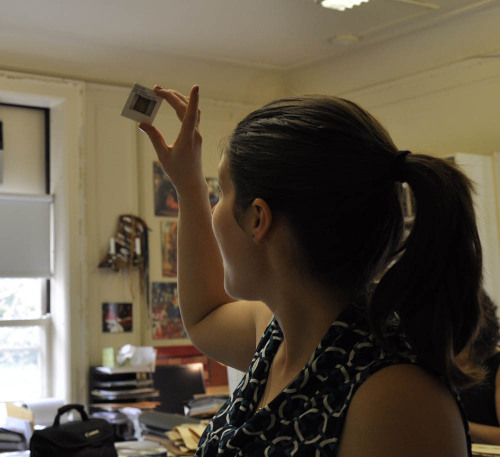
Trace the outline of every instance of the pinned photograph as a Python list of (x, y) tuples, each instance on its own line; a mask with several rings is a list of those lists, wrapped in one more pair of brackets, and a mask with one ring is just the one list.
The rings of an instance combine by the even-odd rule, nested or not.
[(154, 192), (155, 216), (178, 217), (179, 207), (177, 194), (173, 185), (164, 172), (159, 162), (153, 162), (153, 178)]
[(102, 331), (105, 333), (113, 333), (132, 332), (133, 326), (132, 303), (107, 302), (102, 304)]
[(171, 221), (160, 222), (161, 249), (162, 257), (162, 275), (165, 277), (177, 277), (177, 230), (178, 224), (177, 220), (171, 220)]
[(218, 203), (220, 191), (218, 178), (206, 178), (209, 190), (209, 199), (211, 208), (212, 208)]
[(177, 282), (153, 282), (152, 287), (152, 339), (183, 339), (187, 338), (182, 322), (178, 300), (177, 286)]

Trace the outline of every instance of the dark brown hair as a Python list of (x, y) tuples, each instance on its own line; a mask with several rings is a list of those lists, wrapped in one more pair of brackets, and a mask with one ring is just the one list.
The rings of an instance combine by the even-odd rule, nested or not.
[(481, 304), (482, 310), (481, 317), (477, 334), (471, 342), (469, 352), (469, 357), (474, 363), (478, 364), (482, 363), (496, 353), (497, 348), (500, 338), (500, 327), (497, 315), (497, 307), (486, 292), (484, 290), (481, 296)]
[[(225, 152), (236, 191), (235, 215), (246, 209), (257, 196), (267, 201), (273, 211), (283, 214), (288, 220), (300, 247), (298, 255), (305, 271), (322, 282), (349, 292), (355, 297), (366, 296), (370, 286), (392, 262), (396, 262), (382, 277), (366, 305), (366, 314), (374, 334), (390, 348), (389, 323), (398, 322), (398, 331), (404, 332), (421, 363), (458, 386), (471, 380), (455, 366), (454, 357), (467, 343), (475, 331), (480, 313), (479, 296), (482, 274), (482, 258), (472, 199), (472, 184), (466, 176), (450, 162), (425, 155), (411, 154), (395, 162), (398, 150), (387, 132), (376, 119), (354, 103), (340, 98), (312, 96), (277, 100), (250, 114), (238, 124), (229, 141)], [(417, 209), (413, 228), (408, 238), (403, 240), (404, 224), (401, 195), (401, 181), (406, 181), (412, 189)]]

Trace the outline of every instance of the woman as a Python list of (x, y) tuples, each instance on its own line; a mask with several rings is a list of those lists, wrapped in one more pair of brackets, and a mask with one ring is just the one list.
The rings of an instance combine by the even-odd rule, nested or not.
[[(307, 97), (276, 101), (248, 115), (232, 133), (219, 165), (220, 199), (212, 216), (201, 161), (199, 87), (193, 87), (190, 97), (156, 86), (155, 93), (167, 100), (183, 123), (174, 144), (167, 145), (158, 129), (142, 123), (139, 127), (149, 135), (162, 165), (179, 193), (179, 298), (184, 325), (194, 345), (209, 356), (247, 373), (226, 405), (216, 415), (201, 438), (197, 456), (278, 456), (463, 457), (470, 452), (466, 424), (454, 389), (472, 380), (455, 364), (455, 357), (474, 333), (480, 314), (478, 299), (482, 273), (481, 251), (468, 179), (450, 163), (431, 157), (398, 151), (383, 126), (354, 103), (339, 98)], [(405, 242), (400, 182), (408, 182), (415, 195), (417, 213), (412, 232)], [(374, 278), (381, 278), (373, 289)]]

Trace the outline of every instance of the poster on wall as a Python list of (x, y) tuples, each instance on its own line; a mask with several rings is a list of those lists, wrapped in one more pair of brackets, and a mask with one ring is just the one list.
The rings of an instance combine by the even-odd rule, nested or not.
[(160, 163), (156, 161), (157, 162), (153, 162), (153, 179), (154, 193), (155, 215), (158, 216), (177, 217), (179, 209), (177, 193), (172, 183), (164, 172)]
[(177, 287), (177, 282), (153, 282), (152, 289), (152, 339), (183, 339), (187, 338), (186, 334), (183, 327), (178, 300)]
[(105, 302), (107, 303), (102, 303), (102, 331), (105, 333), (113, 333), (132, 332), (133, 326), (132, 303)]
[(162, 259), (162, 275), (165, 277), (177, 277), (177, 230), (178, 224), (177, 220), (161, 221), (160, 224), (161, 247)]
[(212, 208), (218, 203), (220, 190), (219, 185), (218, 178), (206, 178), (209, 190), (209, 199), (211, 208)]

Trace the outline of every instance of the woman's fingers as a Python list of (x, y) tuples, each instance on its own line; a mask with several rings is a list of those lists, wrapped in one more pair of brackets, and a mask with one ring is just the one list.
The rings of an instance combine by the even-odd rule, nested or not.
[(173, 91), (168, 89), (164, 89), (158, 86), (154, 86), (154, 92), (168, 102), (174, 109), (180, 121), (182, 121), (184, 117), (186, 110), (187, 106), (187, 102), (180, 97)]
[[(189, 103), (190, 98), (175, 90), (169, 89), (164, 89), (159, 86), (155, 86), (154, 89), (155, 93), (167, 101), (174, 109), (177, 115), (178, 119), (182, 122), (186, 113), (187, 107)], [(197, 118), (198, 126), (200, 119), (200, 112), (198, 109), (198, 120)]]
[(199, 96), (199, 86), (195, 85), (191, 90), (189, 101), (187, 107), (186, 113), (183, 120), (181, 128), (181, 135), (192, 135), (197, 127), (199, 123), (199, 112), (198, 108)]
[(175, 90), (171, 89), (170, 91), (180, 99), (187, 105), (189, 102), (189, 98), (184, 95), (181, 93)]
[(149, 124), (143, 123), (139, 123), (138, 127), (147, 134), (151, 141), (159, 157), (163, 154), (169, 151), (169, 147), (166, 143), (161, 133), (153, 126)]

